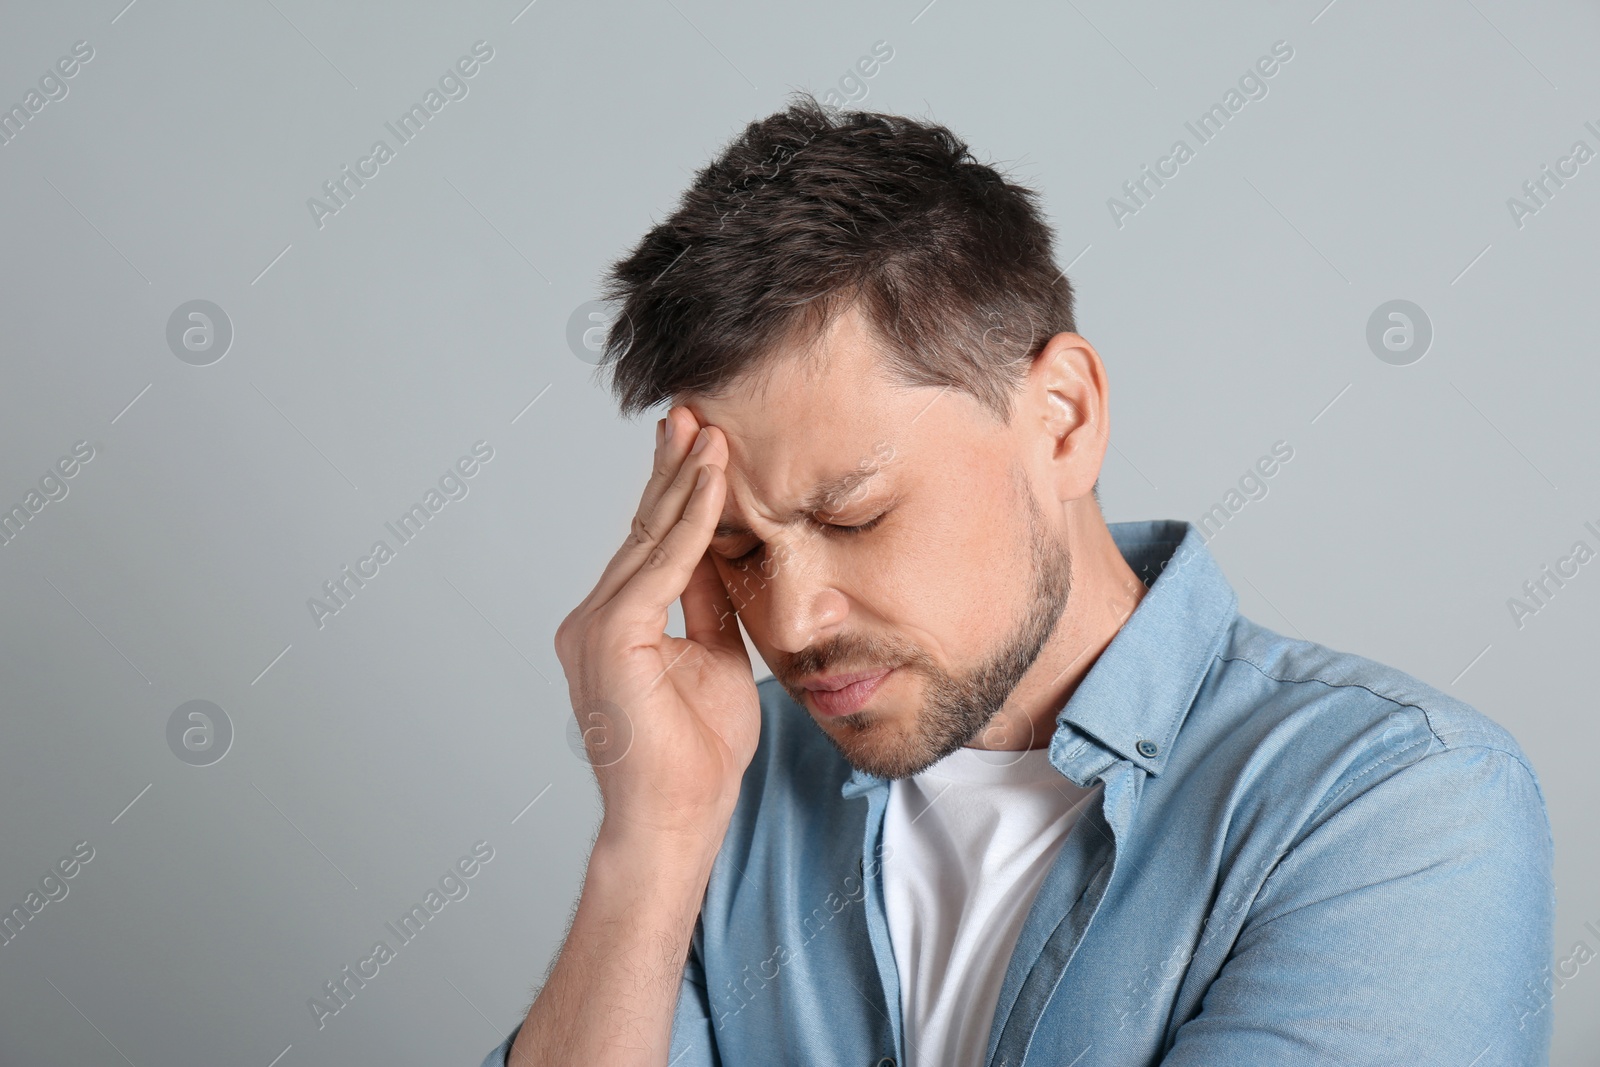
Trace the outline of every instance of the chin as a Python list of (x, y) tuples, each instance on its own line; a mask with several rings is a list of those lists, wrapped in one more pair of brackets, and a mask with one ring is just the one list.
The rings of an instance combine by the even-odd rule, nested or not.
[(909, 733), (901, 726), (892, 710), (865, 710), (849, 716), (814, 719), (844, 759), (855, 769), (886, 779), (899, 779), (918, 773), (932, 762), (925, 758), (924, 748), (914, 730)]

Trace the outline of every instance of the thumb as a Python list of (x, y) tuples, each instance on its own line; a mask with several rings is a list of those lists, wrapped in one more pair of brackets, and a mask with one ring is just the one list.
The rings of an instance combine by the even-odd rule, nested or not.
[(732, 602), (709, 552), (702, 555), (680, 597), (683, 608), (686, 637), (713, 651), (722, 651), (736, 655), (749, 665), (749, 655), (740, 632), (738, 619)]

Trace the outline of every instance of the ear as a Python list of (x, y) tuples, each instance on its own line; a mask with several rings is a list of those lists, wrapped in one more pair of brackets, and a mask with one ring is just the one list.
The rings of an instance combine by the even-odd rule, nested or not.
[(1047, 465), (1049, 477), (1059, 500), (1067, 503), (1092, 493), (1109, 443), (1108, 384), (1104, 366), (1094, 347), (1077, 333), (1065, 332), (1053, 335), (1034, 361), (1029, 374), (1027, 393), (1032, 425), (1041, 433), (1038, 459)]

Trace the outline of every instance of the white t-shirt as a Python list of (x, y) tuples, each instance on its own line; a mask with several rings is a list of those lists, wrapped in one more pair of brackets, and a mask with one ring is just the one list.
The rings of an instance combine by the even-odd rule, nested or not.
[(906, 1043), (906, 1067), (975, 1067), (982, 1064), (1005, 970), (1032, 901), (1093, 789), (1081, 789), (1048, 763), (1048, 748), (1004, 752), (962, 747), (918, 775), (892, 781), (885, 817), (883, 879), (888, 924), (899, 976)]

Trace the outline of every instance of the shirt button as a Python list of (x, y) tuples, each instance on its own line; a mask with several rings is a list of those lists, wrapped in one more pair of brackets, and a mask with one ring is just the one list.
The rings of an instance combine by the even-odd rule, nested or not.
[(882, 1057), (874, 1067), (896, 1067), (895, 1060), (889, 1057)]
[(1136, 748), (1139, 754), (1146, 758), (1153, 758), (1159, 753), (1159, 748), (1157, 744), (1148, 740), (1141, 740), (1136, 743)]

